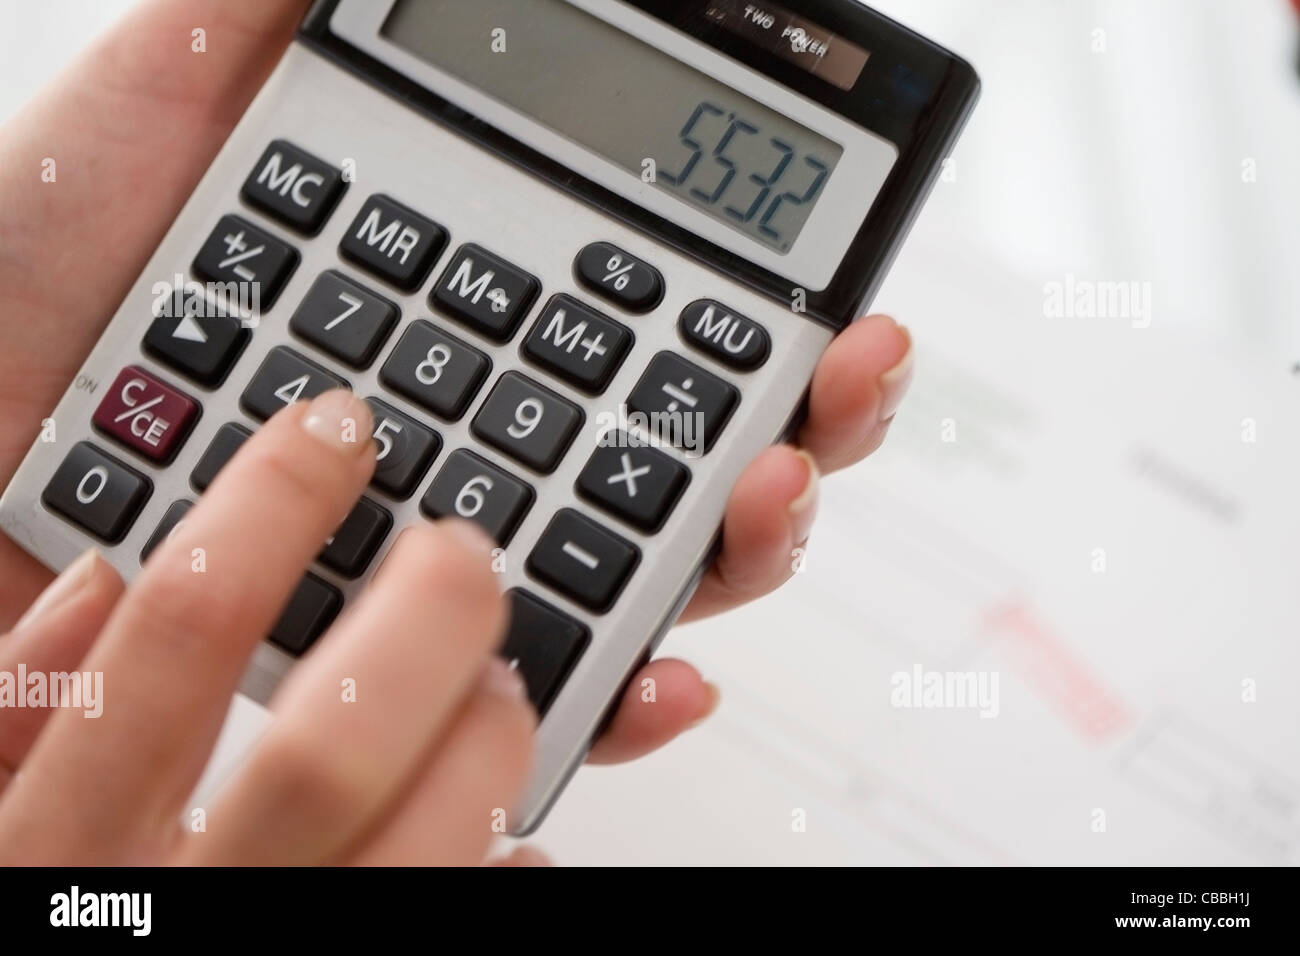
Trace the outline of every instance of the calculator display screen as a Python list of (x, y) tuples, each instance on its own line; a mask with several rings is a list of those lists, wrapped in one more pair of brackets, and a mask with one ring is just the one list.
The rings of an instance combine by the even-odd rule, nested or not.
[(381, 31), (390, 41), (593, 152), (781, 254), (788, 253), (820, 199), (844, 152), (843, 146), (596, 17), (559, 0), (398, 0)]

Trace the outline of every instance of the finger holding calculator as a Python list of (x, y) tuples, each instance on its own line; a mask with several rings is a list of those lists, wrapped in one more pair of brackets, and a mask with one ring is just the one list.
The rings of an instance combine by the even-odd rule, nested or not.
[[(712, 711), (717, 693), (682, 661), (645, 661), (668, 624), (729, 609), (780, 586), (811, 527), (819, 474), (855, 463), (879, 446), (911, 374), (910, 336), (886, 316), (848, 322), (874, 289), (973, 100), (976, 82), (963, 63), (879, 16), (828, 1), (828, 20), (876, 44), (864, 61), (777, 47), (737, 26), (731, 3), (704, 3), (686, 15), (656, 3), (316, 3), (286, 53), (304, 3), (154, 0), (141, 6), (0, 133), (0, 226), (8, 238), (0, 269), (0, 409), (4, 595), (0, 625), (9, 626), (49, 579), (41, 563), (69, 571), (0, 644), (0, 669), (102, 670), (111, 686), (141, 688), (95, 723), (63, 712), (0, 719), (0, 831), (39, 832), (70, 760), (122, 767), (118, 798), (61, 809), (82, 819), (81, 842), (57, 850), (75, 862), (156, 858), (222, 862), (475, 861), (493, 836), (489, 808), (508, 807), (511, 831), (533, 829), (579, 760), (627, 760), (662, 744)], [(196, 851), (139, 831), (141, 794), (155, 821), (184, 805), (236, 688), (272, 704), (275, 730), (221, 796), (226, 835)], [(550, 69), (561, 85), (599, 70), (631, 69), (656, 98), (641, 110), (588, 100), (560, 108), (529, 80), (578, 34), (592, 59)], [(899, 93), (886, 66), (900, 60), (920, 79), (883, 117), (857, 103)], [(387, 702), (383, 708), (320, 706), (347, 677)], [(191, 283), (255, 298), (193, 310), (184, 297)], [(316, 808), (297, 830), (280, 827), (289, 798)], [(57, 162), (57, 180), (39, 183), (42, 157)], [(207, 51), (192, 50), (193, 27), (206, 27)], [(58, 439), (25, 447), (51, 421)], [(641, 702), (644, 678), (657, 686), (654, 704)], [(640, 144), (626, 116), (646, 117)]]

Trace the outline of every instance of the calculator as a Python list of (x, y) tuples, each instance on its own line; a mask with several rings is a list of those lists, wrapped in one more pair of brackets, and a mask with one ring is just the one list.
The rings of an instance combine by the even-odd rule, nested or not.
[(534, 830), (585, 755), (629, 681), (674, 621), (715, 553), (728, 494), (743, 469), (762, 449), (795, 433), (816, 361), (837, 333), (866, 309), (977, 99), (979, 80), (965, 61), (854, 0), (801, 0), (796, 10), (740, 0), (317, 0), (276, 68), (196, 188), (52, 414), (58, 441), (37, 440), (0, 501), (0, 527), (55, 570), (94, 544), (128, 581), (257, 427), (285, 405), (343, 386), (366, 398), (374, 411), (377, 464), (371, 487), (320, 552), (251, 662), (240, 689), (260, 702), (363, 587), (403, 527), (457, 515), (491, 534), (512, 617), (501, 653), (520, 672), (539, 716), (534, 774), (510, 824), (516, 834)]

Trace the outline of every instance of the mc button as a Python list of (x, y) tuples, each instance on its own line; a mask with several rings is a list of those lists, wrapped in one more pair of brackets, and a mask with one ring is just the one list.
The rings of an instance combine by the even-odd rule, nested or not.
[(137, 366), (129, 366), (121, 371), (94, 414), (93, 423), (96, 428), (113, 439), (153, 462), (165, 462), (172, 458), (183, 442), (197, 417), (199, 406), (194, 400), (165, 384)]

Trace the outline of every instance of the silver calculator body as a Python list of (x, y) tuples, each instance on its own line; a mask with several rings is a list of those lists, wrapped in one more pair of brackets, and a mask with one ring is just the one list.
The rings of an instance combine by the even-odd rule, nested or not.
[[(541, 714), (532, 782), (511, 820), (514, 833), (535, 829), (589, 748), (626, 683), (674, 621), (712, 556), (729, 490), (749, 460), (796, 427), (812, 371), (831, 338), (866, 307), (975, 101), (979, 82), (963, 61), (851, 0), (802, 2), (798, 12), (725, 0), (321, 0), (179, 214), (52, 415), (59, 440), (36, 442), (0, 501), (0, 528), (51, 568), (60, 569), (93, 544), (129, 581), (149, 549), (200, 495), (204, 479), (276, 406), (340, 382), (375, 401), (386, 480), (365, 494), (371, 509), (348, 533), (348, 552), (312, 567), (296, 621), (258, 648), (241, 690), (261, 703), (334, 614), (357, 594), (403, 527), (449, 513), (487, 522), (502, 546), (497, 563), (517, 616), (503, 653), (520, 667)], [(193, 316), (167, 286), (185, 284), (255, 292), (251, 309), (235, 299)]]

